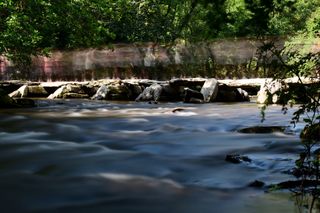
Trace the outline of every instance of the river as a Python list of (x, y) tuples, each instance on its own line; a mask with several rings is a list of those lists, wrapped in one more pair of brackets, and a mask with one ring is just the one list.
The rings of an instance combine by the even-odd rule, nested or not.
[[(302, 125), (295, 127), (289, 126), (292, 110), (283, 116), (280, 106), (271, 106), (267, 109), (265, 122), (261, 124), (260, 110), (255, 102), (230, 104), (219, 103), (201, 104), (165, 103), (155, 104), (128, 102), (107, 102), (76, 100), (37, 100), (38, 107), (30, 109), (13, 109), (0, 111), (0, 166), (1, 212), (151, 212), (181, 212), (185, 213), (198, 212), (246, 212), (294, 212), (296, 208), (294, 200), (289, 193), (279, 191), (267, 192), (263, 189), (248, 187), (251, 182), (258, 180), (268, 184), (276, 183), (294, 178), (286, 172), (292, 168), (301, 148), (299, 137)], [(267, 125), (288, 126), (285, 133), (278, 132), (267, 134), (243, 134), (236, 130), (255, 125)], [(226, 154), (241, 154), (249, 157), (253, 161), (236, 164), (225, 161)]]

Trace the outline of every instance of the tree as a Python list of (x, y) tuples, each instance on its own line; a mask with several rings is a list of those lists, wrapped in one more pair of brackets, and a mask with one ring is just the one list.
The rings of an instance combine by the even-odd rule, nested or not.
[(90, 1), (80, 0), (76, 1), (64, 0), (54, 1), (56, 0), (3, 0), (0, 4), (0, 54), (6, 56), (16, 64), (20, 69), (26, 69), (31, 62), (31, 57), (39, 55), (48, 54), (51, 49), (66, 49), (82, 47), (87, 47), (103, 45), (113, 38), (114, 34), (110, 32), (103, 20), (107, 18), (110, 14), (107, 9), (108, 5), (103, 1)]
[[(296, 166), (292, 173), (299, 179), (293, 185), (292, 189), (298, 197), (310, 196), (312, 201), (310, 205), (306, 205), (310, 213), (314, 207), (316, 200), (319, 200), (320, 168), (320, 150), (314, 147), (320, 142), (320, 44), (320, 7), (311, 7), (310, 2), (297, 0), (298, 1), (291, 1), (290, 9), (295, 8), (295, 12), (286, 17), (277, 19), (278, 14), (274, 14), (274, 19), (270, 20), (273, 32), (290, 32), (292, 33), (285, 44), (285, 48), (279, 52), (273, 45), (269, 45), (267, 49), (274, 53), (278, 58), (281, 63), (282, 68), (282, 72), (277, 75), (275, 79), (282, 79), (288, 77), (297, 77), (299, 82), (297, 90), (284, 90), (280, 92), (283, 102), (283, 108), (286, 113), (288, 101), (295, 100), (297, 92), (303, 95), (303, 102), (298, 104), (298, 109), (293, 113), (292, 122), (294, 125), (302, 119), (305, 124), (305, 126), (300, 135), (304, 149), (300, 154), (299, 158), (296, 162)], [(313, 79), (313, 83), (307, 86), (303, 82), (303, 78)], [(287, 25), (290, 21), (298, 24), (293, 27)], [(287, 26), (284, 30), (280, 26)], [(282, 3), (289, 3), (289, 1), (283, 1)], [(288, 10), (284, 7), (283, 9), (288, 12)], [(313, 4), (319, 4), (318, 1)]]

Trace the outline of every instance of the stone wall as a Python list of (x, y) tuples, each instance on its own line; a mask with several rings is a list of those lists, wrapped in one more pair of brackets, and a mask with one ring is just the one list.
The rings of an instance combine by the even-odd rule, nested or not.
[[(2, 57), (0, 60), (0, 80), (8, 80), (23, 79), (35, 81), (80, 81), (107, 78), (143, 78), (164, 80), (176, 77), (204, 77), (227, 78), (239, 78), (266, 77), (271, 76), (276, 68), (272, 66), (272, 57), (264, 57), (270, 66), (262, 68), (262, 59), (258, 53), (258, 49), (262, 44), (262, 40), (244, 38), (240, 39), (219, 40), (211, 42), (205, 42), (193, 44), (177, 44), (173, 46), (158, 45), (153, 43), (133, 44), (115, 44), (110, 47), (102, 49), (89, 49), (70, 51), (54, 51), (50, 57), (38, 57), (33, 59), (32, 69), (27, 71), (16, 70), (11, 62)], [(279, 47), (283, 45), (283, 40), (277, 40), (276, 43)]]

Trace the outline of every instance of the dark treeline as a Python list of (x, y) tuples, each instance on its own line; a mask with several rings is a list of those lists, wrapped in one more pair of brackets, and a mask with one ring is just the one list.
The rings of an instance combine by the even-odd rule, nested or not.
[(161, 43), (171, 43), (178, 40), (199, 41), (210, 40), (218, 38), (252, 36), (279, 35), (291, 35), (307, 27), (312, 28), (315, 19), (319, 20), (319, 0), (249, 0), (181, 0), (1, 0), (0, 5), (0, 54), (5, 55), (12, 60), (23, 64), (28, 63), (30, 55), (46, 54), (55, 49), (70, 49), (94, 47), (99, 47), (114, 43), (127, 43), (151, 41)]

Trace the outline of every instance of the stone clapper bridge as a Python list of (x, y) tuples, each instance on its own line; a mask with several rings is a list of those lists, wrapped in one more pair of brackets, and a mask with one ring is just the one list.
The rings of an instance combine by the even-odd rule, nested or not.
[[(32, 82), (10, 81), (0, 83), (0, 88), (6, 92), (10, 97), (15, 99), (36, 98), (61, 99), (81, 99), (104, 100), (127, 101), (145, 101), (155, 103), (161, 101), (173, 102), (178, 101), (183, 101), (187, 103), (231, 102), (237, 102), (250, 101), (250, 96), (257, 96), (257, 103), (264, 104), (268, 102), (267, 93), (273, 94), (272, 103), (278, 103), (279, 97), (276, 95), (277, 91), (289, 88), (299, 84), (296, 78), (285, 79), (284, 81), (277, 81), (270, 79), (263, 78), (251, 79), (225, 80), (217, 80), (213, 78), (178, 78), (167, 81), (161, 81), (141, 79), (120, 80), (118, 79), (106, 79), (94, 81), (78, 82)], [(311, 79), (303, 79), (303, 84), (309, 84), (318, 83)]]

